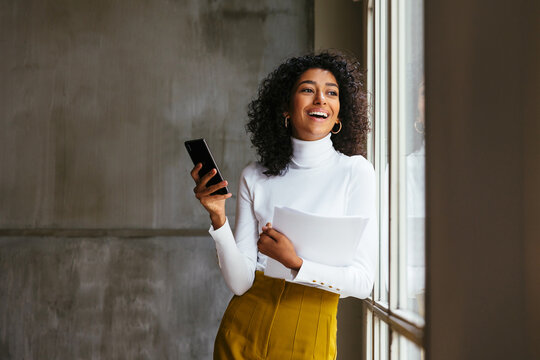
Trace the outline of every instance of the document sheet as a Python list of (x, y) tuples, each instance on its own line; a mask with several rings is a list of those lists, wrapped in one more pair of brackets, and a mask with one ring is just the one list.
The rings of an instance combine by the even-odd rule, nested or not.
[[(286, 207), (275, 207), (272, 226), (276, 230), (282, 233), (290, 239), (298, 256), (311, 261), (334, 266), (346, 266), (351, 265), (356, 252), (359, 241), (369, 220), (370, 219), (358, 216), (327, 217), (308, 213)], [(267, 276), (289, 280), (294, 278), (293, 272), (274, 259), (268, 258), (264, 274)]]

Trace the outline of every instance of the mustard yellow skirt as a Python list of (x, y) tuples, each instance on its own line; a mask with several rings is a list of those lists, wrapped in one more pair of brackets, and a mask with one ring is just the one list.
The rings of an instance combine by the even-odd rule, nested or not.
[(332, 359), (336, 359), (337, 310), (339, 295), (321, 289), (288, 282), (264, 276), (262, 272), (256, 271), (253, 287), (241, 296), (233, 296), (224, 315), (215, 341), (214, 358), (218, 360), (261, 359), (271, 360)]

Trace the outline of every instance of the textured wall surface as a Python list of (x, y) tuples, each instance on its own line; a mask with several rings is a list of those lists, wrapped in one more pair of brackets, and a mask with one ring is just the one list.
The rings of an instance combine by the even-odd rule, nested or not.
[(221, 317), (231, 296), (223, 281), (217, 265), (214, 245), (206, 238), (155, 238), (151, 239), (81, 238), (4, 238), (0, 240), (0, 359), (210, 359), (214, 337)]
[[(0, 206), (0, 359), (209, 359), (220, 318), (231, 295), (218, 272), (213, 241), (205, 234), (209, 219), (193, 197), (193, 183), (187, 171), (192, 168), (182, 141), (205, 136), (234, 195), (239, 172), (254, 156), (244, 129), (247, 102), (253, 97), (260, 80), (284, 58), (313, 49), (313, 1), (260, 1), (32, 0), (6, 0), (0, 2)], [(229, 217), (234, 221), (234, 197), (228, 206)]]
[(62, 227), (199, 228), (207, 226), (207, 216), (185, 195), (194, 187), (186, 172), (191, 166), (182, 141), (203, 136), (208, 139), (222, 171), (235, 188), (240, 170), (254, 157), (244, 129), (247, 103), (255, 94), (259, 81), (285, 57), (312, 49), (313, 5), (310, 1), (130, 1), (8, 0), (0, 3), (0, 32), (2, 81), (0, 85), (0, 166), (5, 170), (0, 177), (0, 227)]

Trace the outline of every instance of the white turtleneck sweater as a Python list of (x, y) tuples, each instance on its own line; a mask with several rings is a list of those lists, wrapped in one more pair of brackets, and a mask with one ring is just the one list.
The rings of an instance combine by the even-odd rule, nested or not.
[(337, 293), (342, 297), (353, 296), (359, 298), (367, 298), (371, 293), (376, 269), (378, 240), (376, 214), (376, 184), (373, 166), (362, 156), (346, 156), (336, 151), (333, 147), (330, 134), (324, 138), (316, 141), (302, 141), (292, 137), (293, 155), (288, 170), (284, 175), (268, 177), (262, 173), (266, 169), (257, 163), (251, 163), (242, 172), (239, 184), (235, 232), (233, 236), (228, 220), (223, 226), (216, 230), (211, 227), (209, 232), (215, 241), (221, 270), (227, 284), (236, 295), (241, 295), (251, 287), (256, 270), (265, 270), (267, 257), (258, 251), (257, 244), (262, 228), (267, 222), (271, 222), (275, 206), (285, 206), (295, 209), (324, 216), (336, 216), (355, 215), (370, 219), (360, 241), (352, 265), (344, 267), (330, 266), (303, 259), (303, 264), (292, 281), (310, 286), (314, 286)]

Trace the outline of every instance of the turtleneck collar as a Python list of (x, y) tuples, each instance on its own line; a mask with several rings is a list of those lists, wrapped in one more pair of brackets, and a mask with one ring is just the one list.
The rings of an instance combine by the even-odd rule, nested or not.
[(293, 137), (291, 138), (293, 147), (293, 155), (291, 159), (292, 165), (293, 167), (302, 168), (312, 168), (321, 166), (326, 164), (331, 158), (337, 154), (337, 153), (333, 146), (331, 139), (331, 135), (330, 132), (327, 136), (321, 139), (313, 141), (306, 141), (297, 139)]

